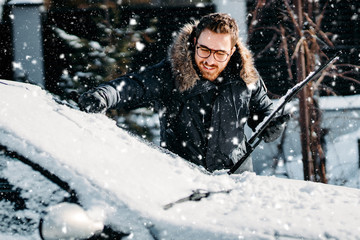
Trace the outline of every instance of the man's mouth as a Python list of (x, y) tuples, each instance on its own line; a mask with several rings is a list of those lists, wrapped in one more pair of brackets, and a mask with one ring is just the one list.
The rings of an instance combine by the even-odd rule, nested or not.
[(205, 64), (203, 64), (203, 66), (206, 70), (211, 71), (215, 69), (215, 67), (212, 67)]

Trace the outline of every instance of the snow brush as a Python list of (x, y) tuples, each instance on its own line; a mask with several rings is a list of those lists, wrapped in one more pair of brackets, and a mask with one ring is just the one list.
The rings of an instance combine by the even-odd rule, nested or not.
[(286, 103), (290, 102), (293, 97), (307, 84), (311, 81), (318, 77), (321, 73), (337, 60), (343, 52), (339, 51), (329, 60), (323, 65), (313, 72), (312, 72), (302, 81), (298, 83), (287, 92), (284, 96), (280, 98), (277, 106), (269, 116), (268, 116), (261, 122), (256, 131), (249, 140), (245, 142), (246, 146), (246, 152), (241, 158), (228, 172), (228, 174), (234, 174), (237, 170), (250, 155), (260, 143), (262, 140), (262, 133), (275, 117), (276, 118), (279, 111), (285, 107)]

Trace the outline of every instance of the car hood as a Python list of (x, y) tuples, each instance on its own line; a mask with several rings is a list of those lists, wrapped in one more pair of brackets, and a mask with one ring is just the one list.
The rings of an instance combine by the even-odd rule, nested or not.
[[(210, 174), (177, 156), (148, 143), (116, 126), (114, 121), (101, 114), (90, 114), (79, 111), (65, 102), (61, 102), (38, 86), (10, 81), (0, 80), (0, 144), (26, 157), (64, 180), (77, 192), (81, 205), (109, 224), (122, 231), (131, 233), (133, 239), (233, 239), (294, 237), (315, 238), (330, 236), (336, 238), (355, 238), (360, 235), (360, 230), (356, 223), (360, 221), (360, 191), (356, 189), (271, 177), (257, 176), (253, 173), (247, 173), (230, 175), (221, 171)], [(218, 194), (212, 194), (198, 201), (187, 201), (178, 203), (166, 210), (164, 206), (190, 195), (197, 189)]]

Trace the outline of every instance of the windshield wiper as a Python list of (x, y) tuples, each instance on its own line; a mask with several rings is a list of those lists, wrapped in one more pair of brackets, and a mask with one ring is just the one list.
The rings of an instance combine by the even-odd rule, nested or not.
[(162, 208), (165, 210), (167, 210), (174, 206), (176, 204), (177, 204), (188, 201), (199, 201), (203, 198), (206, 198), (210, 196), (211, 195), (221, 193), (225, 193), (227, 194), (231, 192), (232, 190), (213, 191), (209, 191), (200, 189), (195, 189), (197, 190), (193, 190), (193, 192), (190, 196), (183, 198), (180, 199), (172, 203), (167, 204)]

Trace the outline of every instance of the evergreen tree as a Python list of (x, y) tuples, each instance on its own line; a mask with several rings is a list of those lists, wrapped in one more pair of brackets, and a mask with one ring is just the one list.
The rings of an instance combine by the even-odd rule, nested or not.
[[(67, 33), (64, 29), (54, 26), (52, 28), (57, 41), (57, 46), (61, 46), (61, 52), (58, 56), (64, 63), (60, 79), (57, 84), (57, 93), (61, 99), (72, 99), (76, 101), (76, 98), (86, 91), (98, 85), (103, 82), (112, 80), (124, 74), (133, 70), (134, 66), (139, 67), (133, 60), (135, 56), (139, 55), (149, 43), (153, 42), (152, 36), (156, 31), (155, 26), (151, 23), (156, 21), (150, 21), (150, 26), (139, 27), (138, 22), (138, 17), (134, 16), (127, 22), (120, 22), (119, 15), (116, 7), (111, 4), (105, 10), (103, 5), (104, 14), (94, 16), (96, 24), (97, 40), (90, 39), (72, 34)], [(154, 120), (154, 113), (148, 109), (141, 109), (133, 112), (112, 110), (107, 112), (108, 116), (117, 120), (118, 125), (151, 141), (160, 141), (157, 138), (159, 126), (158, 121)]]

